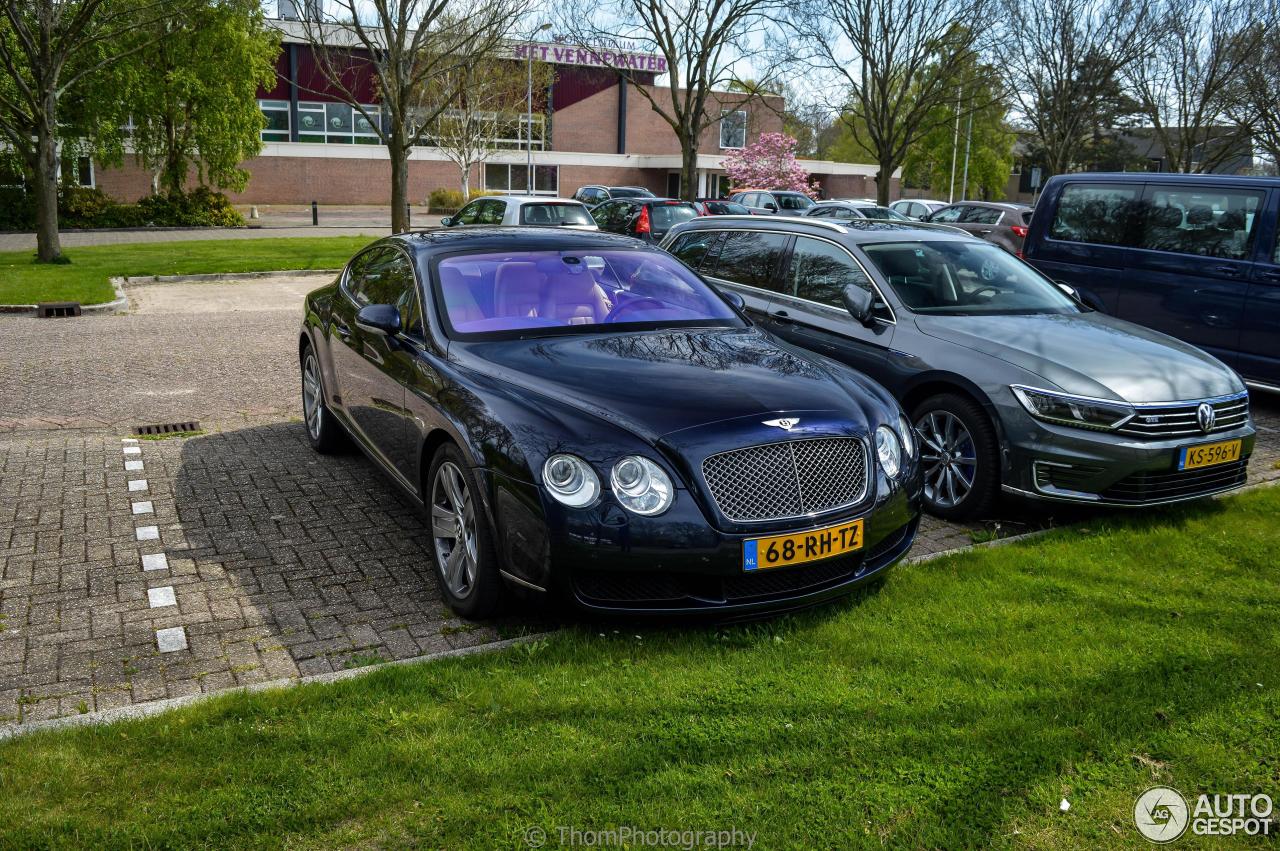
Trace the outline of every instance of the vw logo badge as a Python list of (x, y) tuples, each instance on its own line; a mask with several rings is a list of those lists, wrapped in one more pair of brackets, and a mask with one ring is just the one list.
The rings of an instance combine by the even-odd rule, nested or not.
[(799, 420), (791, 418), (783, 418), (761, 422), (765, 425), (775, 427), (788, 431), (792, 430), (795, 426), (799, 424)]
[(1216, 413), (1212, 405), (1206, 402), (1199, 405), (1197, 409), (1197, 422), (1202, 432), (1209, 433), (1213, 428), (1216, 421)]

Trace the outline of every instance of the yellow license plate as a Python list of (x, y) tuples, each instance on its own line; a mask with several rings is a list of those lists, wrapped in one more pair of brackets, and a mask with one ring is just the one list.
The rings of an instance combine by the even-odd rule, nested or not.
[(1240, 459), (1242, 450), (1242, 441), (1238, 439), (1229, 441), (1180, 448), (1177, 469), (1182, 470), (1213, 466), (1233, 462)]
[(743, 570), (750, 571), (775, 568), (823, 559), (860, 549), (863, 545), (863, 518), (829, 527), (798, 533), (748, 540), (743, 543)]

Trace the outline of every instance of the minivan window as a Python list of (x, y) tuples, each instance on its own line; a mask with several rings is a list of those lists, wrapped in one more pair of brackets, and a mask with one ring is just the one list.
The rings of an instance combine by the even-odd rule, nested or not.
[(958, 241), (880, 243), (864, 245), (862, 249), (906, 307), (919, 313), (938, 315), (985, 315), (1076, 314), (1081, 309), (1057, 287), (1025, 263), (994, 244), (966, 240)]
[(773, 274), (788, 239), (782, 234), (753, 231), (730, 232), (721, 249), (716, 263), (714, 277), (732, 282), (764, 289), (776, 289), (773, 283)]
[(1063, 188), (1054, 218), (1050, 225), (1049, 236), (1056, 240), (1109, 245), (1132, 245), (1134, 225), (1139, 206), (1140, 185), (1113, 185), (1073, 183)]
[(1251, 253), (1253, 230), (1264, 193), (1256, 190), (1214, 187), (1178, 189), (1153, 185), (1148, 187), (1144, 203), (1143, 225), (1138, 248), (1238, 260), (1247, 259)]

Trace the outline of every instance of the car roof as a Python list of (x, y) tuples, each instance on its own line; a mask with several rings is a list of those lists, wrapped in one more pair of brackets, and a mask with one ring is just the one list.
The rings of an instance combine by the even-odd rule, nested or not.
[(731, 215), (727, 216), (701, 217), (679, 224), (673, 232), (685, 233), (689, 231), (702, 229), (725, 230), (740, 226), (744, 230), (765, 230), (797, 234), (810, 234), (860, 244), (921, 239), (957, 241), (970, 241), (977, 239), (961, 230), (941, 225), (933, 225), (924, 223), (871, 220), (838, 221), (804, 216), (752, 216)]
[(1081, 172), (1056, 175), (1048, 179), (1057, 182), (1061, 182), (1082, 180), (1133, 183), (1186, 183), (1190, 184), (1231, 182), (1250, 183), (1274, 187), (1280, 184), (1280, 178), (1274, 177), (1232, 174), (1193, 174), (1162, 172)]
[(991, 209), (1019, 211), (1027, 211), (1033, 209), (1028, 205), (1009, 202), (995, 202), (975, 200), (964, 200), (954, 202), (946, 206), (958, 206), (963, 205)]
[(378, 241), (384, 244), (398, 244), (417, 254), (431, 254), (464, 250), (487, 251), (547, 251), (585, 249), (632, 249), (657, 250), (634, 238), (600, 231), (540, 227), (473, 225), (465, 225), (451, 228), (432, 228), (390, 236)]
[(504, 200), (518, 205), (551, 203), (568, 204), (583, 206), (581, 202), (575, 199), (558, 197), (544, 196), (512, 195), (497, 196)]

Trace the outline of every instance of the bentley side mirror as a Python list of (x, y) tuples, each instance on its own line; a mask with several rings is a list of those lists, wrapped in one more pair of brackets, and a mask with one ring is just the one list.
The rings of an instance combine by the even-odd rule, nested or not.
[(383, 336), (393, 336), (401, 331), (401, 318), (398, 310), (394, 305), (380, 304), (363, 306), (356, 315), (356, 326), (366, 332)]
[(722, 290), (722, 293), (727, 301), (740, 311), (745, 311), (747, 306), (744, 298), (739, 293), (729, 290)]
[(851, 284), (845, 287), (842, 293), (842, 299), (850, 314), (861, 324), (867, 325), (871, 323), (874, 306), (874, 297), (873, 293), (857, 285)]

